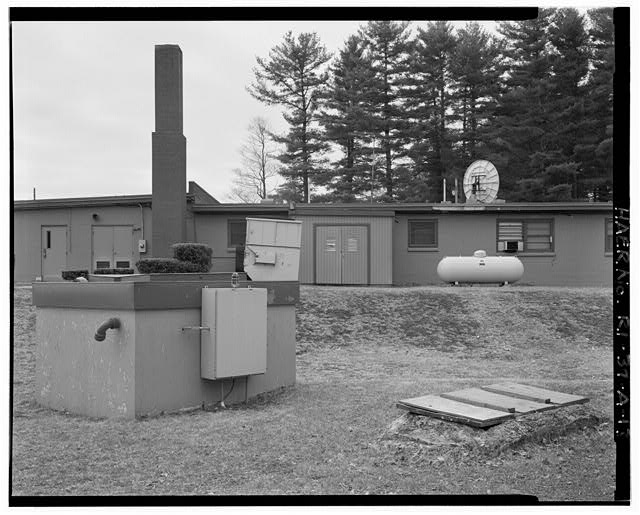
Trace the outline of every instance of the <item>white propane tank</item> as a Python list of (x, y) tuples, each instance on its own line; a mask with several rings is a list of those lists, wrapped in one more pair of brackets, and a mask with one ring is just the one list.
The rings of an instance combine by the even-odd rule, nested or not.
[(487, 256), (485, 250), (476, 250), (472, 256), (446, 257), (441, 260), (437, 267), (437, 273), (440, 279), (449, 283), (512, 283), (520, 279), (524, 272), (524, 266), (518, 258), (513, 256)]

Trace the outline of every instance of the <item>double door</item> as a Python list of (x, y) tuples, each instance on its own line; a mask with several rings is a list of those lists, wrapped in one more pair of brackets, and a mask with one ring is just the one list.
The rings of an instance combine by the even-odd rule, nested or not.
[(92, 226), (92, 265), (94, 269), (103, 268), (132, 268), (134, 265), (133, 234), (133, 226), (105, 226)]
[(368, 284), (368, 226), (342, 226), (318, 225), (316, 229), (316, 284), (327, 284), (364, 285)]

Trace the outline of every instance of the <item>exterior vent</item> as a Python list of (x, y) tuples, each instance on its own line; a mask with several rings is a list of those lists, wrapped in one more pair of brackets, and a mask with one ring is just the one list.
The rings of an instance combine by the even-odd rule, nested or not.
[(513, 253), (523, 251), (523, 242), (515, 240), (511, 240), (507, 241), (498, 241), (498, 251)]

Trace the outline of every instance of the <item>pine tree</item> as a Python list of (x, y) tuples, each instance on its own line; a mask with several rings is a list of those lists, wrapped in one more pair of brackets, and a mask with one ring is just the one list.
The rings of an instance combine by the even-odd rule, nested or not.
[(552, 149), (553, 141), (547, 137), (550, 133), (551, 65), (547, 30), (551, 11), (540, 8), (537, 18), (512, 22), (504, 22), (497, 27), (504, 38), (505, 47), (502, 55), (506, 65), (504, 83), (505, 87), (496, 107), (495, 116), (484, 137), (487, 144), (487, 158), (495, 164), (501, 175), (501, 197), (513, 201), (530, 201), (541, 200), (536, 192), (543, 191), (543, 176), (547, 163), (539, 157)]
[(580, 164), (575, 153), (575, 148), (582, 136), (586, 123), (584, 113), (586, 88), (583, 82), (587, 75), (588, 67), (588, 55), (587, 36), (583, 19), (575, 9), (559, 9), (553, 12), (548, 32), (551, 49), (550, 56), (552, 74), (550, 81), (552, 94), (549, 99), (549, 126), (546, 136), (547, 148), (531, 157), (546, 164), (542, 177), (546, 193), (542, 199), (552, 201), (569, 200), (577, 196), (577, 182)]
[(584, 99), (584, 122), (581, 137), (575, 148), (575, 157), (581, 166), (579, 197), (605, 201), (611, 199), (613, 167), (613, 142), (612, 135), (613, 113), (613, 74), (615, 62), (613, 12), (611, 8), (588, 10), (590, 70), (586, 85)]
[(372, 21), (360, 30), (360, 36), (366, 43), (366, 56), (369, 61), (373, 75), (362, 105), (366, 110), (366, 117), (370, 127), (369, 135), (374, 145), (379, 138), (382, 152), (384, 156), (384, 174), (379, 183), (384, 193), (379, 198), (388, 201), (398, 200), (394, 188), (397, 172), (394, 168), (394, 161), (405, 155), (404, 145), (408, 142), (406, 116), (403, 107), (406, 95), (407, 76), (411, 47), (409, 22)]
[(455, 177), (461, 178), (468, 166), (475, 160), (485, 158), (486, 144), (485, 137), (486, 129), (490, 128), (498, 98), (501, 92), (501, 75), (503, 71), (500, 56), (502, 43), (485, 32), (477, 22), (471, 22), (457, 32), (457, 41), (451, 64), (452, 86), (452, 98), (454, 102), (453, 119), (457, 127), (455, 131), (456, 147), (456, 159), (448, 171)]
[(341, 157), (333, 163), (328, 172), (318, 177), (317, 182), (325, 187), (328, 192), (322, 196), (322, 201), (333, 201), (350, 202), (362, 197), (363, 193), (370, 189), (371, 183), (367, 132), (370, 130), (363, 101), (371, 85), (372, 76), (370, 62), (364, 57), (364, 42), (356, 35), (351, 35), (330, 69), (330, 78), (325, 97), (323, 112), (318, 119), (325, 130), (325, 138), (339, 148)]
[(450, 116), (449, 112), (453, 101), (450, 90), (452, 58), (456, 47), (456, 41), (451, 24), (442, 21), (429, 24), (426, 30), (418, 28), (414, 57), (412, 62), (413, 86), (411, 106), (411, 114), (416, 123), (413, 134), (414, 142), (411, 149), (410, 155), (414, 163), (414, 180), (407, 186), (420, 192), (423, 200), (436, 201), (442, 197), (442, 181), (453, 158), (448, 123)]
[(323, 67), (331, 57), (320, 41), (316, 33), (301, 33), (296, 40), (291, 31), (284, 36), (284, 41), (270, 50), (268, 59), (256, 57), (258, 66), (254, 68), (255, 82), (247, 89), (254, 98), (268, 105), (282, 105), (285, 109), (283, 116), (290, 126), (289, 132), (284, 136), (274, 137), (276, 141), (285, 145), (286, 149), (279, 158), (284, 166), (282, 173), (287, 179), (285, 183), (288, 187), (295, 187), (295, 199), (310, 202), (310, 178), (319, 163), (318, 156), (326, 146), (320, 137), (320, 133), (314, 124), (318, 107), (318, 100), (322, 89), (329, 77)]

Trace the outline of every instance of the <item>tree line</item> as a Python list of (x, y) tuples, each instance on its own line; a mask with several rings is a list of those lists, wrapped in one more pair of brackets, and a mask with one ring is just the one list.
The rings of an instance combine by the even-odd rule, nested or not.
[(612, 181), (612, 151), (614, 32), (612, 8), (593, 9), (582, 15), (575, 9), (541, 9), (536, 19), (498, 23), (496, 35), (486, 32), (476, 21), (456, 31), (448, 21), (434, 21), (414, 31), (410, 21), (369, 21), (346, 40), (343, 47), (332, 57), (315, 33), (288, 34), (264, 57), (257, 57), (253, 80), (246, 90), (263, 104), (281, 106), (289, 130), (284, 134), (267, 133), (282, 151), (269, 154), (279, 161), (278, 173), (283, 179), (274, 196), (279, 199), (306, 202), (349, 202), (367, 200), (378, 202), (436, 202), (443, 199), (443, 178), (451, 186), (477, 158), (492, 161), (500, 172), (500, 198), (511, 201), (611, 200)]

